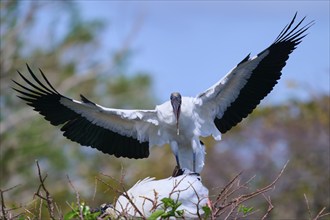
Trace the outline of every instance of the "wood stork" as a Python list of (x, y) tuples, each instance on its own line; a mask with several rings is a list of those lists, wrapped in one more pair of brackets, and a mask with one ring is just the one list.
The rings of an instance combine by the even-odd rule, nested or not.
[(199, 139), (201, 137), (212, 136), (216, 140), (221, 140), (221, 133), (225, 133), (251, 113), (265, 96), (271, 91), (280, 78), (282, 69), (291, 53), (306, 35), (306, 31), (313, 25), (314, 21), (302, 26), (305, 17), (295, 25), (296, 13), (291, 21), (280, 33), (273, 43), (267, 48), (254, 57), (247, 56), (218, 82), (208, 89), (195, 97), (186, 97), (177, 92), (172, 93), (169, 101), (157, 106), (152, 110), (128, 110), (109, 108), (96, 104), (81, 95), (81, 101), (74, 100), (64, 96), (55, 90), (40, 69), (44, 82), (40, 81), (27, 65), (28, 70), (34, 81), (34, 83), (18, 72), (29, 87), (14, 81), (20, 88), (13, 88), (20, 93), (19, 97), (24, 100), (54, 126), (64, 124), (61, 128), (65, 137), (82, 145), (93, 147), (103, 152), (117, 157), (140, 158), (145, 158), (149, 156), (149, 147), (170, 144), (179, 167), (188, 169), (199, 173), (203, 169), (205, 150)]
[[(164, 210), (164, 204), (162, 199), (167, 198), (171, 199), (176, 203), (182, 204), (176, 209), (178, 211), (183, 210), (183, 218), (197, 218), (205, 213), (201, 207), (209, 206), (209, 201), (208, 196), (209, 192), (207, 188), (202, 184), (200, 175), (192, 172), (184, 168), (182, 175), (159, 180), (155, 180), (155, 178), (146, 178), (136, 183), (132, 188), (127, 191), (125, 196), (121, 195), (117, 200), (114, 209), (117, 216), (141, 217), (141, 214), (148, 218), (151, 214), (157, 210)], [(171, 208), (170, 207), (165, 210), (170, 212)]]

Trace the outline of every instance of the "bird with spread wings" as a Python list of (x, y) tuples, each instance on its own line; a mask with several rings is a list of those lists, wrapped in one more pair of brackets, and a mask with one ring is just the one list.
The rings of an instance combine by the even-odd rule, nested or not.
[(27, 68), (33, 80), (29, 79), (18, 71), (25, 84), (14, 81), (18, 88), (13, 88), (19, 93), (19, 97), (32, 107), (54, 126), (60, 125), (64, 136), (73, 141), (85, 146), (89, 146), (116, 157), (139, 158), (147, 158), (149, 154), (149, 148), (155, 146), (170, 145), (179, 168), (184, 168), (200, 173), (204, 165), (205, 149), (199, 137), (213, 136), (214, 140), (220, 140), (222, 134), (228, 131), (251, 113), (265, 96), (271, 91), (280, 78), (289, 56), (306, 35), (306, 31), (313, 25), (313, 21), (302, 26), (305, 17), (295, 25), (296, 13), (292, 20), (280, 33), (273, 43), (267, 48), (252, 58), (248, 55), (235, 67), (213, 86), (195, 97), (186, 97), (177, 92), (172, 93), (169, 101), (157, 106), (152, 110), (135, 110), (117, 109), (104, 107), (91, 101), (82, 95), (80, 101), (69, 98), (58, 92), (47, 79), (44, 73), (40, 69), (41, 77), (37, 77), (28, 65)]

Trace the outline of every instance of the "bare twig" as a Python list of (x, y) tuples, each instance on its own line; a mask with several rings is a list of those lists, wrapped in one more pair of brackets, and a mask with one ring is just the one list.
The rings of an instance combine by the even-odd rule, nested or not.
[[(202, 215), (200, 213), (200, 204), (204, 198), (200, 198), (200, 197), (197, 192), (192, 183), (189, 183), (192, 188), (193, 189), (198, 201), (197, 200), (197, 204), (195, 204), (196, 206), (197, 213), (196, 213), (198, 217), (198, 219), (202, 219)], [(209, 207), (210, 209), (212, 208), (210, 207)]]
[(319, 212), (313, 219), (313, 220), (317, 220), (321, 218), (326, 216), (330, 216), (330, 212), (322, 214), (325, 210), (326, 208), (327, 207), (323, 207)]
[(92, 199), (94, 202), (95, 198), (97, 191), (97, 180), (95, 177), (95, 184), (94, 191)]
[(175, 181), (175, 184), (172, 189), (170, 193), (169, 192), (169, 197), (173, 196), (171, 195), (177, 192), (179, 193), (188, 189), (189, 187), (189, 186), (186, 188), (181, 190), (177, 189), (181, 183), (187, 176), (186, 174), (185, 176), (178, 181)]
[[(36, 161), (37, 166), (38, 170), (38, 173), (40, 184), (37, 191), (34, 195), (47, 202), (47, 206), (49, 213), (51, 219), (55, 220), (54, 209), (54, 202), (52, 197), (46, 187), (44, 183), (47, 177), (47, 173), (44, 178), (42, 177), (39, 164), (37, 160)], [(42, 188), (45, 193), (46, 193), (46, 197), (43, 196), (40, 191)]]
[[(227, 195), (227, 193), (233, 185), (238, 178), (242, 173), (242, 171), (234, 177), (221, 191), (217, 197), (214, 204), (211, 205), (215, 206), (217, 203), (217, 202), (221, 201), (223, 196), (226, 195)], [(226, 198), (224, 198), (224, 201), (226, 201)]]
[(283, 168), (282, 168), (280, 172), (273, 182), (270, 184), (250, 194), (244, 195), (243, 198), (250, 198), (250, 197), (258, 195), (268, 191), (271, 190), (282, 175), (289, 161), (287, 161)]
[(325, 209), (327, 208), (324, 207), (320, 212), (321, 214), (318, 214), (321, 219), (321, 217), (330, 216), (330, 212), (329, 212), (322, 214)]
[(304, 196), (307, 208), (309, 216), (309, 219), (312, 219), (312, 216), (309, 204), (308, 199), (305, 193), (304, 192)]
[(268, 207), (267, 211), (264, 215), (261, 220), (265, 220), (269, 214), (273, 209), (274, 207), (272, 203), (271, 204), (271, 200), (270, 196), (267, 197), (263, 194), (262, 194), (268, 203)]
[(41, 199), (40, 198), (39, 211), (38, 215), (39, 213), (38, 217), (39, 215), (38, 219), (42, 219), (42, 211), (43, 201), (45, 200)]
[[(247, 186), (254, 177), (251, 178), (243, 184), (239, 184), (234, 190), (232, 188), (235, 182), (239, 182), (238, 178), (241, 173), (234, 177), (234, 179), (227, 184), (225, 188), (220, 192), (212, 206), (212, 219), (216, 219), (223, 214), (226, 213), (226, 217), (223, 219), (229, 219), (240, 204), (255, 197), (268, 191), (274, 188), (274, 186), (279, 179), (282, 175), (288, 163), (288, 161), (283, 167), (275, 179), (268, 185), (251, 193), (241, 195), (228, 201), (227, 201), (229, 197), (239, 190), (243, 188), (248, 188)], [(268, 209), (264, 217), (266, 218), (267, 216), (273, 208), (270, 198), (266, 198), (269, 205)]]
[(326, 207), (323, 207), (313, 219), (312, 215), (311, 210), (310, 208), (308, 199), (305, 193), (304, 192), (304, 196), (308, 212), (309, 216), (309, 219), (312, 220), (317, 220), (323, 217), (330, 215), (330, 213), (327, 213), (321, 214), (325, 211)]
[[(31, 212), (31, 211), (26, 208), (23, 208), (25, 212), (30, 214), (30, 215), (35, 217), (35, 214)], [(30, 218), (33, 219), (37, 219), (35, 218)]]
[(4, 219), (8, 219), (7, 214), (6, 207), (4, 201), (4, 196), (3, 195), (4, 191), (2, 190), (0, 190), (1, 194), (0, 193), (1, 197), (1, 204), (2, 214)]
[(103, 180), (98, 178), (97, 179), (103, 183), (107, 186), (108, 186), (111, 191), (115, 192), (119, 195), (121, 195), (125, 197), (130, 203), (138, 214), (140, 215), (142, 219), (146, 219), (142, 212), (139, 210), (132, 200), (128, 194), (123, 182), (123, 181), (125, 174), (123, 167), (122, 168), (120, 181), (117, 180), (111, 176), (104, 174), (100, 173), (103, 175), (113, 180), (118, 184), (119, 184), (122, 190), (115, 189), (114, 187), (107, 183)]
[(126, 172), (123, 166), (123, 164), (121, 164), (121, 174), (119, 184), (123, 184), (124, 182), (124, 177), (126, 176)]
[(82, 220), (84, 220), (83, 213), (83, 209), (82, 211), (83, 207), (81, 206), (80, 199), (80, 195), (79, 193), (75, 188), (70, 179), (68, 175), (67, 174), (67, 178), (69, 183), (71, 187), (75, 192), (76, 196), (76, 202), (79, 209), (79, 218)]
[(128, 200), (131, 204), (135, 210), (141, 217), (142, 219), (146, 219), (146, 218), (143, 214), (137, 207), (128, 194), (126, 189), (125, 189), (124, 185), (121, 185), (121, 186), (123, 190), (123, 194), (122, 194), (127, 200), (128, 198)]
[[(117, 189), (118, 188), (115, 188), (111, 185), (100, 178), (96, 177), (96, 179), (107, 186), (111, 191), (116, 193), (117, 195), (121, 195), (122, 193), (122, 191)], [(120, 185), (121, 184), (123, 184), (120, 179), (120, 181), (119, 181), (111, 176), (101, 173), (100, 174), (102, 175), (109, 178), (115, 182)]]
[(20, 185), (15, 185), (17, 186), (11, 187), (9, 188), (4, 190), (0, 189), (1, 203), (1, 212), (4, 219), (4, 220), (9, 219), (10, 219), (10, 217), (8, 213), (9, 209), (7, 209), (5, 204), (4, 193), (13, 189), (17, 187), (18, 186)]
[(154, 190), (153, 189), (154, 194), (154, 198), (152, 199), (145, 196), (141, 196), (139, 197), (144, 199), (142, 206), (143, 207), (145, 206), (145, 202), (148, 201), (150, 201), (152, 205), (152, 206), (149, 211), (151, 212), (156, 210), (157, 209), (159, 205), (158, 202), (157, 203), (159, 197), (158, 196), (158, 192), (157, 192)]
[(229, 212), (224, 219), (224, 220), (228, 220), (236, 208), (236, 206), (232, 206)]
[(239, 179), (237, 179), (237, 188), (233, 189), (232, 191), (227, 193), (226, 198), (226, 200), (235, 193), (242, 189), (243, 188), (247, 189), (249, 188), (248, 186), (251, 181), (255, 178), (255, 175), (253, 176), (243, 184), (240, 184)]
[[(323, 207), (319, 212), (313, 219), (313, 220), (317, 220), (318, 219), (322, 216), (329, 215), (330, 213), (325, 213), (327, 214), (323, 215), (322, 214), (326, 208), (327, 207)], [(311, 218), (312, 220), (312, 216), (310, 216)]]

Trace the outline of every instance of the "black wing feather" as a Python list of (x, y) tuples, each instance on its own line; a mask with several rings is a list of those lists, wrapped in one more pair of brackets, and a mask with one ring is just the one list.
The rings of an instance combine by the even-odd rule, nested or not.
[[(313, 21), (298, 29), (302, 22), (304, 21), (305, 17), (294, 27), (290, 29), (294, 23), (297, 13), (296, 13), (290, 23), (284, 27), (272, 45), (265, 50), (258, 54), (258, 56), (267, 50), (270, 52), (259, 64), (253, 71), (251, 76), (245, 86), (241, 90), (236, 100), (232, 102), (230, 106), (226, 110), (221, 118), (216, 118), (214, 122), (221, 133), (225, 133), (240, 122), (244, 118), (253, 111), (260, 102), (273, 88), (277, 83), (281, 76), (281, 71), (284, 66), (291, 53), (306, 35), (305, 33), (314, 23)], [(246, 58), (241, 63), (246, 61)]]
[[(29, 88), (13, 80), (13, 82), (21, 88), (12, 88), (20, 94), (18, 97), (25, 101), (29, 105), (33, 107), (35, 111), (39, 112), (48, 121), (53, 125), (63, 125), (61, 129), (64, 136), (73, 141), (85, 146), (90, 146), (99, 150), (107, 154), (113, 155), (117, 157), (140, 158), (145, 158), (149, 156), (149, 146), (148, 142), (141, 142), (131, 137), (126, 137), (92, 123), (84, 117), (70, 109), (60, 103), (60, 99), (69, 99), (56, 91), (40, 69), (39, 70), (48, 87), (39, 80), (27, 64), (28, 71), (36, 83), (30, 81), (19, 72), (18, 73), (25, 82), (33, 88)], [(96, 105), (82, 95), (81, 95), (81, 98), (84, 103)]]

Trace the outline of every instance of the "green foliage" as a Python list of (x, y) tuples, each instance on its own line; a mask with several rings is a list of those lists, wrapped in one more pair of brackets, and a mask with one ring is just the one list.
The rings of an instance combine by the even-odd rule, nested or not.
[(163, 204), (162, 210), (157, 210), (151, 214), (151, 216), (147, 219), (150, 220), (154, 220), (158, 218), (166, 218), (164, 219), (171, 217), (182, 217), (184, 213), (184, 211), (182, 210), (177, 210), (180, 206), (182, 203), (174, 200), (170, 198), (164, 198), (161, 200)]
[(69, 220), (76, 219), (80, 217), (83, 217), (84, 220), (96, 220), (97, 218), (100, 214), (100, 212), (96, 212), (92, 213), (89, 206), (88, 207), (85, 203), (81, 203), (79, 206), (76, 204), (71, 204), (72, 210), (64, 215), (64, 220)]
[(165, 211), (164, 210), (157, 210), (151, 214), (148, 218), (148, 220), (155, 220), (161, 217), (163, 216), (161, 215), (165, 214)]
[(243, 216), (245, 216), (249, 214), (253, 211), (254, 208), (252, 207), (248, 207), (243, 204), (240, 204), (238, 208), (238, 212), (243, 214)]
[(202, 209), (204, 212), (204, 219), (209, 219), (210, 215), (211, 217), (212, 211), (210, 207), (206, 205), (207, 206), (203, 206)]

